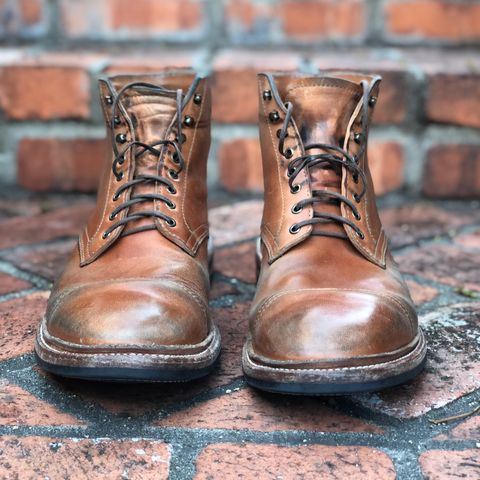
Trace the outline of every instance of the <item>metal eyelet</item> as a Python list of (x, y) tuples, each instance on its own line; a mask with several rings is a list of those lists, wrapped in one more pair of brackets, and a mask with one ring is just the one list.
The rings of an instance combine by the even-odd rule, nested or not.
[(297, 185), (292, 186), (291, 191), (292, 194), (295, 194), (299, 192), (301, 188), (301, 185), (299, 184), (295, 184)]
[(370, 96), (369, 103), (368, 101), (370, 107), (376, 106), (375, 105), (377, 102), (377, 97), (373, 96), (371, 98)]
[(108, 95), (107, 94), (104, 98), (106, 103), (109, 105), (112, 105), (113, 104), (113, 100), (112, 96)]
[(122, 123), (120, 118), (119, 116), (115, 116), (114, 119), (114, 124), (117, 126), (121, 125), (121, 123)]
[(359, 182), (359, 176), (356, 174), (353, 175), (353, 180), (355, 184), (358, 184)]
[(294, 174), (296, 170), (297, 169), (293, 168), (289, 169), (291, 168), (287, 169), (287, 177), (289, 178)]
[(176, 226), (176, 221), (174, 219), (170, 218), (167, 221), (167, 225), (173, 228), (174, 227)]
[(289, 229), (289, 232), (292, 234), (296, 234), (298, 233), (300, 229), (297, 224), (292, 225)]
[(120, 165), (123, 165), (125, 161), (125, 157), (123, 155), (118, 158), (118, 162), (116, 162)]
[(200, 105), (202, 101), (202, 96), (199, 94), (195, 94), (193, 98), (193, 102), (197, 105)]
[(177, 180), (178, 178), (178, 174), (175, 170), (171, 169), (168, 172), (169, 176), (174, 180)]
[(176, 209), (176, 204), (172, 201), (167, 202), (166, 204), (168, 208), (173, 210)]
[(116, 136), (116, 141), (119, 143), (123, 144), (127, 141), (127, 137), (126, 134), (122, 133), (121, 133)]
[(262, 95), (264, 100), (266, 101), (270, 101), (272, 98), (272, 94), (270, 90), (264, 90)]
[[(282, 130), (283, 129), (278, 129), (276, 132), (277, 139), (278, 138), (280, 138)], [(285, 138), (287, 138), (289, 136), (288, 129), (285, 133)]]
[(108, 238), (110, 235), (110, 233), (104, 232), (102, 235), (102, 239), (104, 239), (104, 240)]
[(114, 196), (113, 194), (112, 201), (114, 202), (118, 201), (119, 197), (116, 193)]
[(353, 214), (354, 218), (359, 221), (361, 220), (361, 216), (359, 212), (358, 211), (354, 211)]
[(358, 237), (362, 240), (366, 239), (365, 238), (365, 235), (362, 233), (364, 232), (358, 231), (356, 232)]
[(284, 156), (287, 160), (288, 159), (292, 158), (294, 154), (294, 150), (292, 148), (288, 148), (284, 153)]
[(363, 139), (363, 135), (360, 133), (355, 133), (354, 135), (354, 139), (355, 143), (359, 144), (361, 143)]
[(173, 163), (178, 164), (179, 164), (179, 157), (177, 153), (178, 152), (175, 152), (173, 153), (171, 158), (172, 158)]
[(186, 116), (185, 117), (183, 123), (185, 127), (192, 127), (195, 125), (195, 121), (193, 117), (188, 115)]
[(175, 195), (177, 192), (177, 190), (172, 186), (167, 186), (167, 190), (170, 194)]
[(356, 203), (360, 203), (361, 199), (355, 192), (353, 195), (353, 197), (356, 202)]
[(121, 172), (117, 175), (116, 180), (117, 178), (117, 182), (122, 180), (123, 178), (123, 174), (124, 176), (123, 172)]
[(276, 123), (280, 120), (280, 116), (278, 112), (279, 111), (273, 111), (269, 113), (269, 118), (270, 122), (275, 123)]
[(178, 143), (182, 144), (186, 142), (187, 138), (185, 134), (182, 133), (181, 138), (178, 137), (178, 134), (175, 138), (175, 141)]
[(298, 204), (295, 204), (292, 208), (291, 210), (293, 214), (297, 214), (301, 212), (303, 209), (303, 207), (302, 206), (298, 206)]
[(116, 214), (111, 213), (109, 216), (109, 220), (112, 221), (115, 219), (116, 215)]

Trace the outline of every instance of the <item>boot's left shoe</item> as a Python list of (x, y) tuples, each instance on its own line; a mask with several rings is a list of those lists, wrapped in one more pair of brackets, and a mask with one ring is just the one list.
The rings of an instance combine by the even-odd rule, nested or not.
[(413, 378), (423, 368), (426, 352), (425, 342), (409, 292), (388, 249), (387, 239), (379, 219), (367, 158), (367, 139), (369, 122), (378, 94), (380, 78), (353, 73), (332, 73), (327, 76), (259, 75), (260, 130), (265, 188), (265, 202), (258, 254), (260, 267), (257, 289), (250, 316), (250, 334), (244, 349), (243, 366), (247, 381), (255, 387), (276, 392), (307, 394), (338, 394), (375, 390), (396, 385)]
[(68, 377), (105, 380), (160, 381), (187, 381), (210, 373), (220, 350), (220, 336), (217, 328), (211, 321), (208, 310), (209, 272), (206, 165), (210, 141), (210, 92), (207, 80), (198, 78), (191, 71), (168, 71), (160, 75), (118, 76), (100, 81), (101, 101), (112, 148), (105, 161), (99, 187), (96, 209), (84, 230), (65, 270), (55, 285), (49, 300), (46, 315), (39, 328), (36, 344), (36, 353), (41, 366), (52, 373)]

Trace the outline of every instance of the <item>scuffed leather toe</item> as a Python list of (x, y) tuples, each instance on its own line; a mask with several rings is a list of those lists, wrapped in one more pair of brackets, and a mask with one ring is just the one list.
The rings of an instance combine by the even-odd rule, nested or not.
[(400, 298), (390, 295), (380, 295), (370, 292), (327, 289), (309, 289), (283, 292), (271, 297), (264, 302), (251, 320), (252, 346), (254, 355), (265, 362), (287, 362), (291, 364), (314, 364), (319, 368), (323, 365), (331, 367), (360, 365), (374, 363), (402, 355), (410, 348), (416, 337), (417, 332), (415, 313), (411, 305)]
[(50, 336), (60, 341), (89, 346), (122, 346), (149, 347), (189, 345), (203, 342), (208, 334), (208, 319), (207, 308), (198, 294), (175, 282), (136, 280), (103, 283), (81, 286), (52, 299), (47, 316), (46, 328)]

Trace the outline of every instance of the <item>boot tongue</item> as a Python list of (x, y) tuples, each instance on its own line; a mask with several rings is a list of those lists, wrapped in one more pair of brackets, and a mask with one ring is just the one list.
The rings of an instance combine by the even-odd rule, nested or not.
[[(177, 113), (176, 90), (157, 91), (138, 86), (124, 92), (121, 102), (128, 114), (134, 128), (135, 140), (150, 145), (166, 138), (168, 129)], [(134, 178), (143, 175), (165, 175), (166, 171), (160, 169), (158, 156), (150, 152), (146, 152), (135, 159), (135, 167)], [(154, 193), (154, 184), (150, 182), (139, 184), (132, 189), (130, 198), (146, 193)], [(144, 201), (131, 206), (128, 213), (132, 216), (136, 212), (153, 210), (153, 201)], [(152, 217), (129, 222), (127, 226), (128, 230), (152, 223)], [(118, 91), (122, 87), (114, 85)], [(137, 151), (142, 151), (139, 146)], [(160, 150), (161, 146), (155, 147)]]
[[(305, 147), (319, 143), (337, 146), (343, 148), (345, 136), (349, 121), (361, 97), (362, 91), (360, 85), (342, 79), (324, 77), (309, 79), (301, 78), (292, 80), (288, 85), (285, 100), (292, 103), (294, 119)], [(324, 163), (309, 169), (312, 190), (326, 190), (340, 193), (341, 189), (342, 168), (340, 164)], [(337, 202), (327, 200), (314, 204), (314, 211), (323, 213), (340, 214), (340, 207)], [(313, 230), (343, 231), (342, 226), (337, 223), (330, 222), (323, 224), (315, 225)], [(314, 154), (327, 153), (323, 149), (308, 149), (306, 153)]]

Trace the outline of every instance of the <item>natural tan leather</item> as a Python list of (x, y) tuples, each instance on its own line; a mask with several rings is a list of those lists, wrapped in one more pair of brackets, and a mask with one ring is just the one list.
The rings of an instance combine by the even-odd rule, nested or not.
[[(332, 72), (325, 76), (312, 76), (285, 74), (262, 74), (258, 75), (260, 108), (259, 119), (265, 189), (265, 202), (259, 249), (260, 269), (256, 293), (250, 314), (250, 336), (246, 348), (246, 356), (258, 365), (291, 369), (344, 368), (388, 362), (408, 354), (419, 343), (419, 333), (416, 312), (407, 288), (388, 249), (387, 240), (379, 219), (366, 153), (359, 160), (359, 165), (365, 174), (368, 192), (357, 204), (353, 194), (360, 193), (361, 182), (355, 183), (349, 170), (343, 167), (337, 170), (318, 168), (304, 169), (296, 179), (302, 189), (292, 194), (288, 181), (287, 168), (290, 161), (280, 154), (277, 134), (287, 111), (285, 101), (293, 104), (293, 117), (284, 146), (294, 149), (294, 157), (304, 154), (305, 145), (315, 143), (332, 143), (356, 155), (360, 146), (353, 141), (355, 133), (359, 131), (363, 106), (361, 80), (368, 82), (372, 98), (378, 96), (380, 78), (348, 72)], [(343, 195), (355, 203), (361, 216), (360, 220), (355, 219), (349, 206), (341, 202), (323, 202), (305, 206), (299, 213), (293, 213), (291, 208), (303, 199), (312, 198), (312, 189), (334, 191)], [(366, 236), (362, 240), (350, 226), (334, 222), (304, 226), (292, 234), (289, 228), (300, 221), (312, 218), (315, 210), (337, 214), (350, 219)], [(324, 231), (346, 234), (347, 239), (313, 235), (320, 228)], [(269, 116), (272, 111), (279, 112), (280, 120), (274, 123)], [(369, 119), (374, 109), (373, 101), (369, 113)]]
[[(163, 148), (161, 157), (148, 153), (136, 159), (132, 147), (121, 168), (124, 176), (118, 181), (112, 170), (112, 152), (104, 161), (103, 172), (99, 185), (97, 205), (63, 273), (56, 283), (49, 300), (42, 338), (63, 351), (96, 353), (115, 352), (165, 354), (191, 354), (202, 350), (215, 330), (208, 313), (209, 273), (206, 166), (210, 140), (210, 121), (211, 101), (208, 79), (197, 80), (192, 71), (167, 71), (158, 75), (118, 76), (100, 81), (101, 102), (108, 132), (112, 121), (112, 101), (122, 87), (132, 82), (145, 82), (161, 86), (173, 92), (144, 91), (140, 86), (126, 91), (119, 102), (117, 114), (120, 118), (113, 134), (125, 133), (127, 138), (126, 144), (135, 140), (148, 144), (167, 139), (175, 140), (177, 115), (174, 92), (181, 88), (184, 96), (192, 84), (196, 85), (194, 93), (200, 101), (193, 102), (192, 94), (181, 115), (194, 117), (194, 126), (182, 126), (186, 139), (182, 147), (185, 165), (177, 180), (170, 179), (176, 188), (176, 194), (169, 193), (163, 184), (153, 183), (140, 184), (124, 190), (116, 200), (113, 195), (124, 183), (145, 174), (168, 176), (168, 170), (178, 168), (172, 158), (172, 148)], [(134, 220), (114, 230), (106, 238), (104, 233), (113, 223), (140, 210), (161, 211), (177, 222), (172, 228), (161, 218), (145, 218)], [(140, 193), (162, 193), (175, 204), (175, 210), (159, 200), (144, 201), (123, 210), (112, 220), (109, 216), (118, 205)], [(154, 220), (155, 229), (127, 234)], [(109, 146), (112, 139), (109, 131)]]

